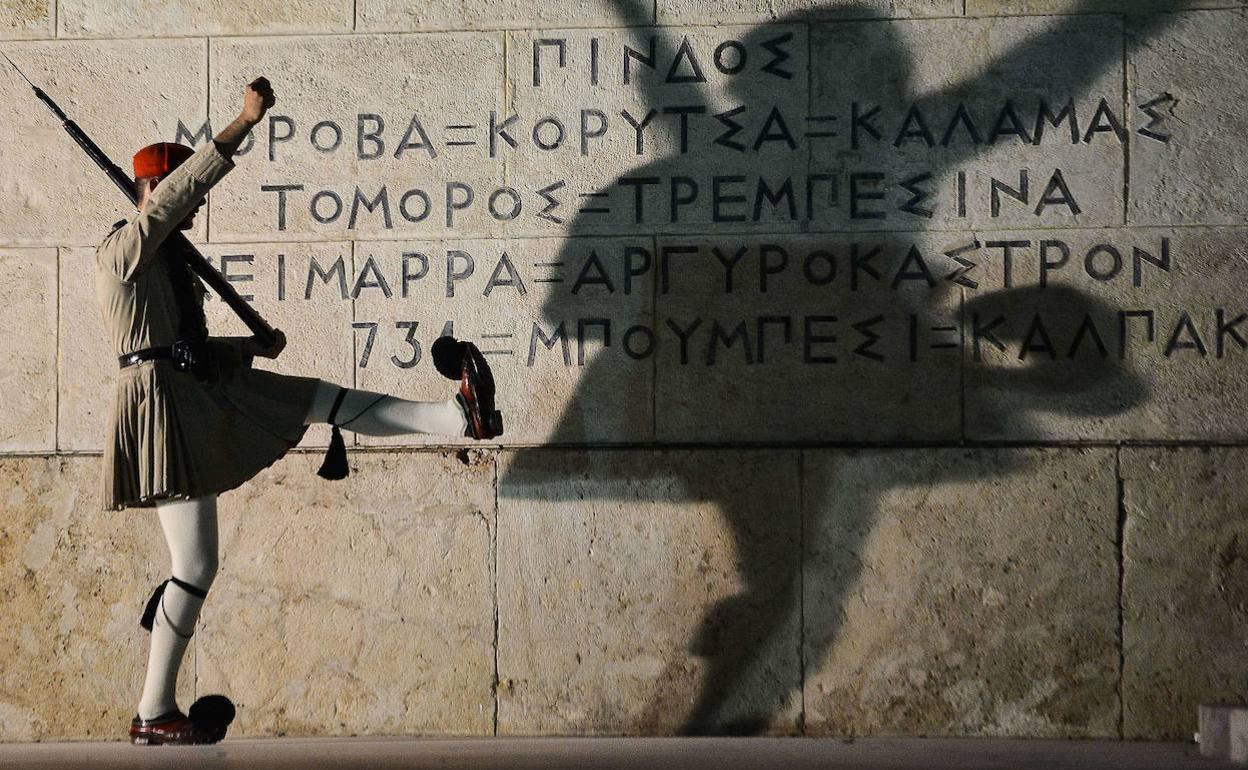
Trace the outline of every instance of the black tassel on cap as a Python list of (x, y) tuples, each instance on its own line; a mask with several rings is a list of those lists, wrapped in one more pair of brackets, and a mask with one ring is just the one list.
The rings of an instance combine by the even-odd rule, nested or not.
[(339, 408), (347, 392), (346, 388), (341, 387), (329, 414), (328, 421), (332, 426), (331, 434), (331, 441), (321, 467), (317, 472), (319, 476), (331, 480), (339, 480), (345, 478), (349, 473), (346, 455), (345, 444), (339, 428), (334, 422)]
[(146, 606), (140, 620), (140, 625), (150, 632), (152, 630), (155, 613), (166, 585), (170, 581), (166, 580), (158, 585), (155, 589)]

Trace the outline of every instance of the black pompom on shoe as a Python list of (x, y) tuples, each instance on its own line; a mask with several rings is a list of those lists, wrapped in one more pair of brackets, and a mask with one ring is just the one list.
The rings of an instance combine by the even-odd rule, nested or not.
[(236, 709), (231, 700), (226, 696), (219, 694), (201, 696), (192, 704), (187, 713), (189, 719), (212, 730), (219, 731), (221, 737), (224, 737), (226, 730), (235, 717)]
[(466, 352), (465, 343), (458, 341), (453, 336), (443, 336), (438, 338), (432, 343), (430, 351), (435, 369), (443, 376), (451, 380), (461, 380), (461, 363)]

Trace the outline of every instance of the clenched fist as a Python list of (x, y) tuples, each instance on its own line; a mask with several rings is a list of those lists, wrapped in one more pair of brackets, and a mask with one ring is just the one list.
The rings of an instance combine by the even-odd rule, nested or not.
[(244, 98), (244, 105), (240, 117), (252, 124), (259, 123), (268, 109), (275, 103), (275, 97), (271, 86), (268, 80), (262, 76), (252, 81), (247, 87)]

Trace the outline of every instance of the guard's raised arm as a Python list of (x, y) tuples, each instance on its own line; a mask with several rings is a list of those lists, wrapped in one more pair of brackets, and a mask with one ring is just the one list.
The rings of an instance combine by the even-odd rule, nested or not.
[[(133, 220), (110, 235), (101, 247), (97, 255), (121, 281), (131, 282), (157, 253), (160, 246), (200, 204), (209, 190), (235, 167), (232, 156), (246, 136), (276, 100), (267, 79), (260, 77), (248, 84), (241, 113), (211, 141), (202, 146), (160, 180), (149, 192), (139, 214)], [(136, 159), (136, 177), (142, 177), (140, 163), (144, 149)], [(155, 145), (152, 147), (177, 149), (180, 145)]]
[(260, 122), (267, 111), (275, 102), (275, 97), (270, 83), (265, 77), (259, 77), (249, 83), (245, 91), (243, 108), (238, 117), (215, 137), (219, 149), (225, 157), (230, 158), (253, 127)]

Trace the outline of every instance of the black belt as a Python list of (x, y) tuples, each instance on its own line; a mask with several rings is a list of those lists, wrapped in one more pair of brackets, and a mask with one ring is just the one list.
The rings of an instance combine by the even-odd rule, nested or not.
[(196, 378), (203, 380), (215, 379), (216, 365), (213, 349), (208, 340), (186, 339), (175, 341), (172, 345), (145, 348), (119, 356), (119, 364), (122, 369), (147, 360), (163, 358), (172, 360), (173, 366), (177, 371), (193, 373)]
[(120, 368), (125, 368), (139, 363), (148, 360), (173, 357), (173, 351), (172, 346), (158, 346), (137, 350), (118, 357)]

